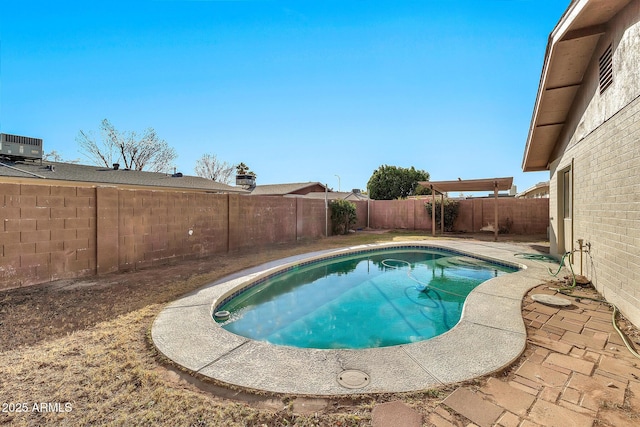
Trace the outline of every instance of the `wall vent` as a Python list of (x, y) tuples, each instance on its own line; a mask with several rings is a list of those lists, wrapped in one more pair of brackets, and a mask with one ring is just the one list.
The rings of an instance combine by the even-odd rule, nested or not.
[(613, 72), (612, 61), (613, 57), (612, 52), (612, 45), (610, 44), (603, 54), (599, 60), (599, 75), (600, 95), (613, 83)]

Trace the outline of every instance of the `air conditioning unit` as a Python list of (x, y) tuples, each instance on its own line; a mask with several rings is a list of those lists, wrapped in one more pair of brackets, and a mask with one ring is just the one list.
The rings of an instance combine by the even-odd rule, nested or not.
[(16, 160), (33, 159), (42, 159), (43, 153), (43, 140), (38, 138), (34, 138), (10, 134), (0, 133), (0, 156)]
[(254, 175), (248, 174), (239, 174), (237, 175), (236, 176), (236, 185), (239, 186), (247, 186), (251, 187), (255, 186), (255, 184), (256, 180)]

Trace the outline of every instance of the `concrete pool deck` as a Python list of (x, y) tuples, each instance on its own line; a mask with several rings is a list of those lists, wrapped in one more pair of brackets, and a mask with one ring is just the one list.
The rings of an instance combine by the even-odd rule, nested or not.
[[(283, 259), (246, 270), (210, 284), (168, 305), (157, 317), (152, 326), (151, 334), (154, 344), (162, 354), (187, 370), (226, 384), (246, 389), (298, 395), (321, 396), (418, 391), (471, 379), (498, 371), (514, 362), (524, 351), (526, 344), (526, 331), (522, 315), (522, 300), (527, 291), (549, 278), (546, 266), (541, 263), (514, 257), (524, 249), (520, 246), (497, 242), (445, 241), (410, 241), (352, 247), (318, 252)], [(449, 332), (425, 341), (398, 346), (357, 350), (327, 350), (286, 347), (248, 339), (226, 331), (213, 321), (212, 314), (215, 302), (243, 284), (305, 260), (376, 248), (395, 247), (404, 245), (434, 247), (454, 250), (505, 263), (524, 266), (520, 271), (494, 278), (478, 286), (467, 298), (460, 322)]]

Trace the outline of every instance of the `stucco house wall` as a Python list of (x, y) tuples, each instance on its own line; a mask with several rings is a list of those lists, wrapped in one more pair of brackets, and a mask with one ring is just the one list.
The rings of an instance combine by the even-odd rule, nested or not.
[[(583, 239), (589, 251), (582, 256), (583, 274), (590, 279), (607, 300), (615, 304), (635, 325), (640, 325), (640, 65), (640, 0), (634, 0), (608, 22), (590, 61), (549, 165), (550, 175), (550, 238), (551, 252), (558, 255), (578, 248), (578, 239)], [(599, 59), (610, 44), (613, 49), (613, 84), (601, 94), (599, 87)], [(564, 223), (564, 207), (565, 175), (567, 171), (572, 192), (571, 209), (572, 224)], [(580, 269), (580, 255), (576, 253), (573, 259), (574, 268)]]

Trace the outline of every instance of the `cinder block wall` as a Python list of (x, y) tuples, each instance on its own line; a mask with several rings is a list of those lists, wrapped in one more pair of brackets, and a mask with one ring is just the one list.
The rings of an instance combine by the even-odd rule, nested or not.
[[(636, 325), (640, 325), (640, 85), (640, 73), (637, 65), (640, 61), (640, 1), (634, 0), (609, 23), (592, 56), (563, 131), (560, 135), (560, 148), (550, 167), (550, 213), (552, 231), (550, 237), (551, 252), (557, 254), (578, 248), (578, 238), (590, 244), (590, 251), (582, 255), (583, 273), (608, 300), (618, 306), (621, 312)], [(599, 59), (610, 44), (613, 49), (613, 83), (602, 94), (599, 90)], [(572, 225), (565, 227), (563, 207), (563, 172), (571, 170), (573, 197), (572, 203)], [(573, 259), (574, 269), (580, 269), (580, 257), (578, 253)]]
[(297, 198), (296, 201), (296, 239), (298, 240), (319, 238), (325, 236), (327, 231), (330, 236), (331, 232), (330, 214), (326, 214), (324, 201)]
[(112, 213), (118, 217), (118, 249), (111, 252), (118, 255), (118, 259), (109, 261), (110, 270), (124, 270), (134, 268), (141, 268), (176, 260), (224, 252), (228, 250), (229, 227), (228, 208), (229, 204), (227, 195), (182, 192), (134, 190), (116, 190), (119, 196), (116, 205), (119, 211)]
[[(408, 199), (406, 200), (377, 200), (371, 201), (369, 205), (370, 211), (370, 227), (376, 229), (406, 229), (410, 230), (419, 229), (427, 229), (419, 227), (424, 225), (424, 220), (427, 216), (423, 200)], [(416, 227), (416, 218), (418, 218), (418, 227)]]
[[(370, 201), (370, 227), (376, 229), (390, 229), (431, 230), (431, 218), (425, 207), (426, 199), (408, 199), (410, 200)], [(505, 226), (508, 218), (511, 222), (510, 234), (546, 234), (548, 225), (549, 199), (530, 199), (498, 198), (499, 226)], [(454, 225), (454, 231), (465, 232), (480, 232), (483, 228), (495, 222), (495, 214), (494, 210), (495, 202), (494, 198), (461, 199), (457, 219)]]
[(230, 250), (252, 248), (267, 242), (276, 243), (283, 243), (289, 241), (296, 241), (296, 198), (288, 198), (263, 196), (249, 197), (236, 195), (229, 195), (230, 204), (229, 211)]
[(172, 191), (130, 190), (111, 187), (40, 185), (0, 183), (0, 213), (4, 219), (0, 233), (0, 289), (22, 286), (64, 278), (73, 278), (149, 267), (189, 258), (200, 257), (275, 244), (323, 237), (327, 228), (331, 233), (331, 224), (327, 224), (324, 201), (297, 198), (263, 197)]
[[(80, 277), (142, 268), (187, 259), (321, 237), (332, 229), (323, 200), (313, 199), (153, 190), (134, 190), (109, 187), (0, 183), (0, 212), (4, 220), (0, 233), (0, 289), (22, 286), (64, 278)], [(424, 200), (356, 201), (358, 220), (355, 228), (366, 228), (367, 214), (372, 228), (390, 229), (431, 230), (431, 221), (424, 207)], [(504, 210), (512, 209), (515, 225), (525, 220), (535, 224), (535, 210), (529, 207), (517, 208), (515, 202), (505, 202)], [(492, 202), (483, 201), (477, 206), (472, 204), (472, 214), (465, 217), (486, 216), (489, 209), (493, 219)], [(476, 231), (484, 224), (482, 219), (477, 221), (466, 231)], [(529, 206), (533, 203), (544, 204), (543, 200), (522, 201)], [(536, 232), (533, 226), (524, 232)]]
[(0, 288), (22, 286), (49, 280), (75, 277), (79, 275), (94, 274), (96, 267), (96, 197), (94, 188), (76, 187), (61, 187), (45, 185), (28, 185), (9, 183), (0, 183), (0, 215), (3, 219), (3, 225), (0, 231)]
[[(509, 228), (508, 233), (519, 234), (546, 234), (548, 225), (549, 199), (532, 199), (498, 198), (498, 228)], [(495, 200), (491, 198), (461, 200), (458, 217), (454, 225), (454, 230), (464, 232), (479, 232), (484, 227), (495, 223)]]
[[(635, 324), (640, 326), (640, 110), (640, 97), (596, 129), (583, 140), (569, 148), (554, 165), (550, 185), (553, 217), (561, 218), (558, 190), (562, 183), (561, 171), (573, 164), (573, 240), (566, 246), (577, 250), (577, 239), (590, 243), (590, 252), (583, 255), (583, 273), (609, 301), (617, 305), (623, 314)], [(574, 269), (579, 270), (580, 259), (578, 254), (574, 257)], [(557, 243), (552, 242), (552, 252), (557, 252)]]

